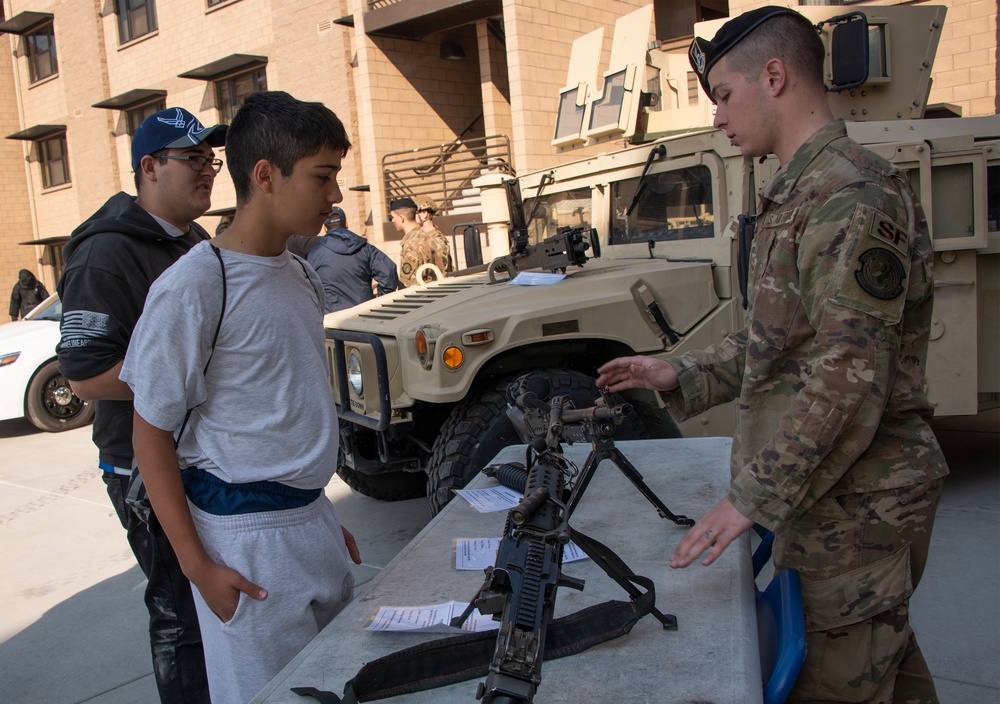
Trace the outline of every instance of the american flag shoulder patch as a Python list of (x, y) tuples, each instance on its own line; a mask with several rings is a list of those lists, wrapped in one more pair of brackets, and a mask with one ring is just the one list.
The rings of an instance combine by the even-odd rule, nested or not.
[(88, 340), (107, 337), (109, 329), (110, 318), (108, 314), (89, 311), (78, 310), (63, 313), (60, 328), (63, 344), (67, 347), (86, 346)]

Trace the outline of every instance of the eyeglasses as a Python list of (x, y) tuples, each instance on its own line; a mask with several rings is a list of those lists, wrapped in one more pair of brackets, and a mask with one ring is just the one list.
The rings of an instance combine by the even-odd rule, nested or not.
[(172, 155), (161, 155), (154, 157), (160, 159), (170, 159), (182, 161), (187, 161), (191, 169), (197, 172), (203, 171), (206, 166), (211, 166), (212, 171), (216, 173), (220, 172), (224, 162), (220, 159), (216, 158), (211, 159), (203, 156), (197, 155), (178, 156)]

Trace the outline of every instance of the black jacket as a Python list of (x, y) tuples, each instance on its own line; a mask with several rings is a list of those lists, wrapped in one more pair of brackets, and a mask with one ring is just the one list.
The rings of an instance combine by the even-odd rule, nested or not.
[(14, 285), (11, 296), (9, 313), (13, 321), (17, 321), (19, 314), (22, 318), (50, 295), (43, 284), (37, 280), (33, 273), (23, 268), (19, 273), (18, 283)]
[[(135, 198), (123, 192), (112, 197), (94, 214), (77, 228), (64, 248), (65, 270), (57, 288), (62, 302), (61, 339), (57, 349), (61, 372), (70, 380), (89, 379), (106, 371), (123, 359), (150, 287), (157, 277), (198, 242), (209, 237), (203, 228), (194, 223), (183, 237), (173, 238), (144, 210), (135, 204)], [(128, 401), (98, 401), (92, 436), (103, 461), (118, 467), (130, 467), (132, 460), (132, 403)]]

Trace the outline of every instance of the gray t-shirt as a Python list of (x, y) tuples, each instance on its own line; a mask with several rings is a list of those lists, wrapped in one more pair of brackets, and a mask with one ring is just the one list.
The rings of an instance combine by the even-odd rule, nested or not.
[(211, 345), (222, 308), (222, 270), (208, 242), (202, 242), (160, 276), (152, 287), (130, 343), (120, 378), (134, 390), (136, 411), (152, 426), (177, 433), (188, 409), (194, 408), (177, 451), (181, 467), (197, 466), (232, 484), (268, 480), (308, 490), (325, 486), (336, 470), (338, 451), (338, 424), (329, 376), (322, 319), (323, 289), (313, 269), (286, 251), (276, 257), (260, 257), (222, 250), (227, 286), (226, 310), (214, 354)]

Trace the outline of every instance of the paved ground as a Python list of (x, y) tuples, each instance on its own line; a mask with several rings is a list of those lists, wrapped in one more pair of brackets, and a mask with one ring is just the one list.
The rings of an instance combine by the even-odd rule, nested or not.
[[(152, 679), (142, 595), (143, 583), (97, 473), (89, 428), (53, 435), (37, 432), (24, 421), (0, 421), (0, 637), (0, 701), (16, 704), (154, 704), (158, 701)], [(1000, 438), (996, 432), (948, 432), (940, 432), (952, 469), (938, 517), (930, 560), (922, 583), (912, 601), (913, 621), (944, 704), (997, 704), (1000, 700), (1000, 524)], [(359, 537), (364, 563), (357, 571), (358, 583), (369, 580), (430, 519), (424, 500), (382, 504), (353, 493), (337, 480), (328, 490), (344, 523)], [(1000, 427), (994, 415), (984, 429), (996, 431)]]

